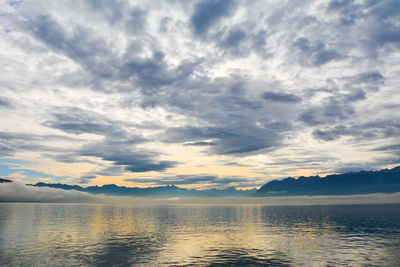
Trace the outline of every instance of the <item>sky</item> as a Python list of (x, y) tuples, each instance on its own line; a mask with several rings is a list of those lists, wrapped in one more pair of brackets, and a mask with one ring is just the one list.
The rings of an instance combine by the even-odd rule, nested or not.
[(193, 188), (258, 187), (271, 180), (290, 176), (315, 175), (390, 168), (400, 164), (400, 1), (349, 0), (315, 1), (230, 1), (226, 0), (202, 1), (113, 1), (109, 0), (65, 1), (12, 1), (0, 2), (0, 175), (22, 183), (44, 182), (89, 185), (115, 184), (132, 187), (149, 187), (173, 184), (180, 187)]

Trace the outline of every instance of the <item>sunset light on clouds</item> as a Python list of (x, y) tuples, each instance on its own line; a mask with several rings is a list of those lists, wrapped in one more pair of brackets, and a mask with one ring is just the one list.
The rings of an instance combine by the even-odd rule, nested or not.
[(173, 184), (180, 187), (193, 188), (258, 187), (273, 179), (291, 176), (310, 175), (389, 168), (400, 164), (400, 16), (400, 1), (170, 1), (4, 1), (0, 2), (0, 113), (0, 175), (23, 183), (48, 182), (88, 185), (111, 184), (144, 187)]

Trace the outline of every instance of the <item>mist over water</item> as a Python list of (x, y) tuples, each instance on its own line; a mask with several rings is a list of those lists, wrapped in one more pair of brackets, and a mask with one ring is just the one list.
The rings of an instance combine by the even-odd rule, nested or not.
[(0, 202), (25, 202), (58, 203), (104, 203), (146, 205), (150, 204), (154, 205), (165, 204), (175, 205), (190, 204), (197, 205), (197, 204), (214, 206), (215, 205), (237, 205), (248, 204), (271, 205), (305, 205), (350, 204), (391, 204), (396, 203), (400, 204), (400, 193), (393, 193), (389, 194), (381, 193), (350, 195), (293, 196), (255, 197), (246, 196), (240, 197), (165, 197), (156, 198), (152, 197), (122, 196), (113, 196), (101, 194), (94, 194), (72, 190), (65, 190), (56, 188), (44, 187), (36, 187), (16, 182), (10, 183), (0, 183)]
[(398, 266), (400, 262), (400, 205), (352, 205), (306, 206), (224, 205), (219, 206), (199, 205), (135, 205), (99, 204), (67, 204), (1, 203), (0, 208), (0, 266), (7, 266), (186, 266), (190, 265), (209, 266), (253, 266), (257, 265), (268, 266), (358, 266), (362, 265), (383, 266)]

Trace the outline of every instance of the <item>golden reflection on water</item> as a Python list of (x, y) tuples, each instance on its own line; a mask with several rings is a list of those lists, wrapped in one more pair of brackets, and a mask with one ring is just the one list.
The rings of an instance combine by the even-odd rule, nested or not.
[(399, 259), (393, 251), (393, 246), (400, 247), (399, 234), (388, 237), (357, 232), (345, 232), (340, 220), (332, 220), (332, 215), (317, 207), (266, 207), (261, 205), (245, 206), (213, 206), (155, 205), (143, 206), (100, 204), (0, 204), (0, 249), (3, 253), (0, 259), (0, 265), (38, 265), (42, 266), (67, 265), (105, 265), (116, 262), (123, 266), (133, 264), (156, 265), (178, 265), (193, 264), (206, 265), (211, 263), (252, 264), (271, 264), (277, 266), (296, 265), (294, 266), (357, 265), (370, 261), (377, 263), (394, 262), (399, 264)]

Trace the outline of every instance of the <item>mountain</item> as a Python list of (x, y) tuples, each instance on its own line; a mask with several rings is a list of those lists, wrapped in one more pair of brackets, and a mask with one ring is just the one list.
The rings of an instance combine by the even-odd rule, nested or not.
[(6, 179), (4, 179), (0, 178), (0, 183), (8, 183), (13, 181)]
[(255, 196), (287, 196), (310, 195), (346, 195), (357, 194), (380, 193), (389, 193), (400, 192), (400, 166), (390, 169), (386, 169), (378, 171), (364, 171), (330, 175), (323, 178), (318, 176), (314, 176), (306, 177), (302, 176), (296, 179), (291, 177), (280, 180), (274, 180), (269, 182), (256, 191)]
[(31, 186), (40, 187), (46, 187), (57, 188), (67, 190), (73, 190), (95, 194), (101, 194), (117, 196), (129, 196), (152, 197), (213, 197), (242, 196), (248, 196), (255, 193), (256, 189), (250, 190), (236, 190), (235, 188), (217, 189), (201, 190), (180, 188), (173, 185), (145, 188), (132, 187), (118, 186), (114, 184), (100, 186), (93, 186), (83, 187), (76, 185), (56, 184), (44, 183), (40, 182), (35, 184), (31, 184)]

